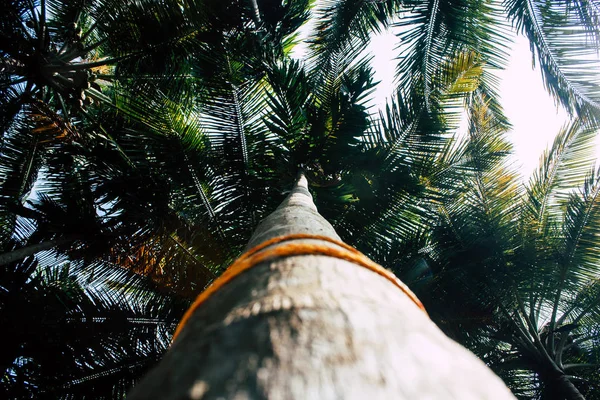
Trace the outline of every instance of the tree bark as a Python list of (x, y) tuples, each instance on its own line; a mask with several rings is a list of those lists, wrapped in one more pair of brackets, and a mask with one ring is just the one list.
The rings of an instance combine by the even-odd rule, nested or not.
[[(480, 360), (444, 335), (419, 307), (390, 281), (374, 272), (349, 261), (324, 255), (295, 255), (265, 261), (240, 274), (212, 295), (196, 309), (160, 364), (144, 378), (130, 394), (129, 399), (425, 399), (514, 399), (509, 390)], [(297, 186), (279, 208), (261, 223), (250, 240), (248, 248), (280, 235), (306, 233), (339, 239), (332, 226), (318, 214), (306, 185), (306, 180), (302, 175)], [(326, 241), (303, 239), (308, 242), (337, 246)]]
[(22, 247), (6, 253), (0, 254), (0, 266), (18, 261), (42, 251), (49, 250), (55, 247), (77, 240), (81, 236), (77, 235), (70, 235), (58, 239), (50, 240), (40, 243)]
[(557, 380), (559, 388), (560, 386), (561, 391), (565, 397), (566, 400), (585, 400), (584, 396), (581, 393), (569, 378), (565, 374), (561, 374)]
[(556, 393), (560, 393), (560, 396), (566, 400), (584, 400), (586, 399), (564, 372), (556, 365), (553, 363), (548, 372), (540, 374), (545, 378), (544, 380)]

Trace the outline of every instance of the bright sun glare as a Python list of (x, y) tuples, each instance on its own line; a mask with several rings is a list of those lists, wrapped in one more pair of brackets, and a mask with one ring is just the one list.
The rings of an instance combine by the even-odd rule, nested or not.
[[(526, 181), (538, 166), (540, 157), (545, 149), (550, 146), (559, 130), (571, 120), (562, 106), (558, 106), (549, 93), (545, 91), (539, 67), (532, 68), (532, 58), (527, 38), (516, 34), (513, 38), (507, 70), (496, 72), (501, 82), (498, 90), (505, 113), (514, 128), (507, 134), (514, 147), (513, 163)], [(385, 108), (386, 101), (394, 94), (394, 76), (397, 63), (395, 59), (399, 53), (396, 47), (399, 39), (389, 30), (373, 37), (366, 51), (373, 55), (372, 65), (374, 70), (374, 79), (379, 82), (373, 98), (374, 111)], [(293, 56), (301, 59), (306, 53), (306, 43), (301, 43), (294, 49)], [(301, 37), (306, 37), (310, 28), (310, 23), (301, 28)]]
[[(542, 153), (553, 141), (555, 136), (563, 125), (569, 122), (569, 114), (561, 107), (556, 105), (554, 101), (544, 88), (539, 68), (532, 69), (532, 59), (528, 41), (524, 36), (516, 36), (512, 45), (509, 63), (506, 70), (497, 73), (501, 81), (499, 92), (504, 109), (509, 120), (514, 126), (508, 137), (514, 145), (514, 163), (526, 180), (538, 165), (539, 159)], [(375, 103), (378, 108), (383, 108), (387, 99), (392, 95), (394, 86), (394, 70), (396, 64), (393, 59), (397, 53), (394, 49), (398, 39), (390, 32), (386, 32), (373, 38), (368, 50), (374, 55), (373, 64), (375, 79), (380, 81), (375, 97)]]

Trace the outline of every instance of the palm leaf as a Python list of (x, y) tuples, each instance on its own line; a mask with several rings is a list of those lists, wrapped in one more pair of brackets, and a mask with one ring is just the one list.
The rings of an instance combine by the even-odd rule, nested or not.
[(598, 117), (598, 111), (600, 104), (599, 78), (594, 72), (598, 65), (597, 56), (598, 30), (597, 25), (586, 24), (595, 20), (598, 10), (597, 2), (558, 2), (550, 3), (534, 0), (512, 0), (505, 3), (508, 15), (519, 32), (525, 33), (531, 43), (532, 56), (539, 64), (546, 89), (570, 112), (595, 121)]
[(499, 17), (498, 11), (490, 2), (480, 1), (453, 1), (437, 0), (430, 2), (422, 2), (413, 6), (395, 26), (399, 29), (398, 36), (401, 42), (399, 49), (401, 54), (397, 70), (399, 89), (406, 94), (413, 90), (418, 90), (424, 97), (426, 106), (429, 110), (435, 75), (448, 60), (453, 60), (456, 54), (473, 51), (480, 55), (485, 63), (493, 67), (502, 67), (506, 61), (506, 29)]

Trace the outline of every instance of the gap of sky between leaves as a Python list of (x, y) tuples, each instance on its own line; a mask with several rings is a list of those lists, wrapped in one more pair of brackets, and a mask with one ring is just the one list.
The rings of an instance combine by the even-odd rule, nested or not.
[[(539, 67), (533, 68), (532, 59), (527, 38), (514, 34), (508, 66), (505, 70), (495, 72), (500, 79), (499, 95), (506, 114), (514, 128), (508, 133), (508, 138), (513, 144), (513, 165), (526, 181), (539, 165), (539, 160), (544, 150), (550, 146), (559, 130), (571, 120), (568, 113), (556, 103), (544, 87)], [(372, 65), (375, 81), (380, 81), (374, 94), (372, 113), (380, 110), (385, 110), (386, 100), (392, 97), (394, 90), (394, 77), (398, 54), (397, 45), (399, 39), (389, 30), (372, 37), (371, 42), (365, 51), (373, 55)], [(294, 49), (292, 56), (301, 60), (306, 53), (307, 44), (302, 41)], [(306, 38), (311, 27), (310, 21), (301, 30), (300, 38)], [(466, 128), (466, 124), (462, 124), (458, 133)]]
[[(502, 83), (498, 89), (505, 112), (513, 128), (508, 134), (508, 138), (513, 144), (513, 163), (524, 179), (528, 179), (538, 166), (540, 157), (545, 149), (550, 146), (561, 127), (570, 121), (569, 115), (561, 106), (557, 106), (550, 94), (545, 91), (539, 68), (532, 68), (532, 58), (527, 38), (516, 34), (510, 51), (509, 64), (505, 70), (496, 72)], [(375, 79), (380, 81), (374, 99), (377, 108), (385, 108), (386, 99), (392, 95), (394, 87), (394, 73), (397, 62), (393, 59), (397, 56), (396, 44), (398, 39), (389, 31), (373, 37), (368, 49), (373, 56), (373, 66)], [(459, 130), (467, 127), (463, 125)]]

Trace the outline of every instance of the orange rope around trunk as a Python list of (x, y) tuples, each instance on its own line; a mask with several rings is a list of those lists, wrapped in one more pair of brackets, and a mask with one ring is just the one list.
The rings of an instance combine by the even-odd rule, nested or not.
[[(360, 252), (347, 244), (325, 236), (306, 234), (292, 234), (274, 238), (259, 244), (242, 255), (219, 277), (197, 297), (195, 301), (186, 312), (179, 323), (172, 339), (173, 343), (181, 331), (198, 307), (223, 286), (242, 273), (256, 265), (275, 258), (302, 255), (323, 255), (345, 260), (367, 268), (390, 281), (404, 293), (421, 309), (426, 313), (424, 306), (411, 290), (392, 273), (368, 258)], [(298, 239), (311, 239), (330, 242), (340, 247), (333, 247), (322, 244), (302, 242), (296, 243), (287, 243), (262, 252), (262, 250), (275, 244)]]

